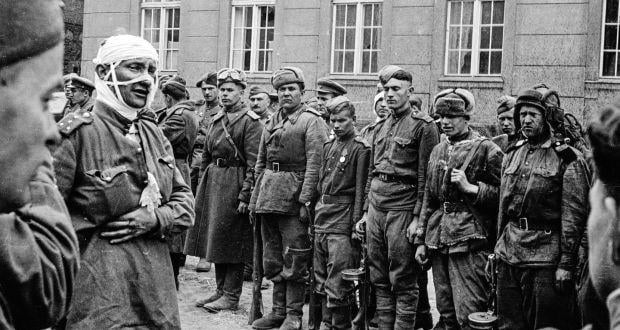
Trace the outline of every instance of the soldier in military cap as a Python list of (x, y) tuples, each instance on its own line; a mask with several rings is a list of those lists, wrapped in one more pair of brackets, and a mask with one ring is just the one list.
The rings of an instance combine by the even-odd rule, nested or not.
[[(198, 129), (198, 119), (194, 112), (194, 102), (188, 99), (189, 95), (185, 85), (186, 83), (182, 77), (176, 75), (163, 82), (161, 89), (163, 95), (164, 95), (166, 107), (159, 115), (158, 120), (158, 125), (162, 130), (172, 146), (173, 152), (175, 159), (175, 165), (182, 175), (185, 182), (190, 185), (190, 170), (188, 162), (192, 152)], [(170, 245), (170, 252), (177, 289), (178, 289), (178, 278), (179, 270), (185, 263), (185, 254), (183, 253), (185, 232), (183, 234), (175, 236)]]
[(438, 144), (432, 151), (428, 165), (427, 180), (419, 224), (412, 223), (407, 233), (410, 240), (415, 240), (416, 248), (416, 260), (423, 266), (432, 264), (437, 306), (446, 329), (469, 329), (468, 316), (473, 312), (487, 311), (487, 296), (489, 285), (484, 271), (487, 259), (494, 245), (500, 175), (503, 154), (498, 146), (469, 127), (469, 121), (475, 109), (474, 96), (467, 90), (457, 88), (442, 91), (435, 96), (433, 108), (438, 115), (447, 139)]
[(514, 113), (514, 108), (516, 100), (513, 96), (505, 95), (498, 98), (497, 119), (503, 134), (497, 136), (492, 138), (492, 141), (498, 145), (504, 153), (507, 150), (510, 144), (515, 142), (518, 138), (515, 128)]
[(438, 143), (439, 137), (436, 126), (428, 115), (413, 112), (409, 102), (410, 95), (413, 91), (411, 74), (399, 67), (391, 65), (383, 68), (379, 74), (388, 106), (393, 112), (376, 124), (370, 143), (372, 150), (369, 170), (368, 199), (366, 205), (367, 212), (360, 221), (366, 222), (369, 259), (370, 279), (376, 291), (377, 311), (380, 329), (413, 329), (415, 320), (418, 294), (417, 277), (419, 270), (416, 266), (414, 258), (414, 246), (404, 234), (412, 222), (417, 223), (420, 214), (426, 181), (426, 168), (432, 148)]
[(91, 96), (95, 87), (93, 83), (88, 79), (73, 73), (63, 76), (65, 94), (68, 101), (63, 112), (63, 117), (71, 113), (77, 113), (78, 115), (92, 110), (94, 103), (94, 98)]
[(586, 221), (588, 207), (587, 200), (589, 174), (587, 165), (580, 152), (552, 136), (549, 121), (550, 114), (538, 90), (526, 89), (519, 93), (514, 107), (515, 127), (523, 132), (524, 138), (507, 149), (502, 170), (499, 198), (498, 238), (494, 253), (499, 257), (497, 289), (498, 311), (500, 319), (500, 329), (537, 329), (547, 327), (570, 329), (575, 327), (574, 294), (574, 282), (573, 273), (577, 264), (577, 253)]
[(317, 91), (316, 89), (317, 105), (318, 109), (321, 115), (326, 122), (329, 122), (329, 113), (327, 112), (326, 105), (327, 101), (333, 98), (338, 96), (347, 94), (346, 88), (340, 84), (328, 78), (324, 77), (317, 80)]
[(260, 121), (264, 124), (269, 117), (272, 113), (270, 108), (271, 100), (268, 91), (264, 88), (260, 86), (254, 86), (249, 90), (249, 94), (248, 98), (250, 103), (251, 110), (260, 116)]
[(301, 329), (301, 320), (305, 289), (309, 274), (308, 265), (312, 256), (308, 231), (310, 212), (318, 181), (323, 144), (327, 139), (327, 128), (317, 111), (307, 107), (301, 102), (304, 92), (305, 84), (302, 71), (295, 67), (285, 67), (272, 74), (271, 83), (278, 93), (280, 108), (268, 120), (263, 131), (256, 168), (257, 181), (250, 205), (252, 214), (261, 218), (263, 242), (263, 260), (265, 277), (274, 283), (272, 312), (255, 321), (252, 326), (256, 329), (269, 329), (279, 327), (284, 330), (293, 329)]
[(384, 92), (380, 91), (379, 93), (375, 95), (374, 100), (374, 107), (373, 107), (376, 117), (374, 122), (367, 125), (361, 130), (359, 135), (367, 141), (371, 141), (372, 133), (377, 123), (383, 119), (389, 114), (390, 110), (387, 106), (384, 96)]

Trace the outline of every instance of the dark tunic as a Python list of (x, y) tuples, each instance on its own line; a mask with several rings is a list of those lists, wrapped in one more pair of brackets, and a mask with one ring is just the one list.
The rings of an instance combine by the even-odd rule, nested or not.
[[(197, 226), (189, 231), (184, 253), (201, 257), (206, 257), (208, 261), (216, 263), (235, 263), (250, 262), (252, 257), (252, 232), (248, 217), (237, 213), (237, 208), (240, 201), (249, 203), (254, 178), (253, 173), (262, 126), (257, 115), (243, 103), (238, 103), (230, 113), (222, 111), (212, 118), (209, 124), (205, 141), (205, 149), (202, 155), (201, 180), (197, 191), (196, 204)], [(227, 131), (242, 155), (238, 155), (234, 147), (227, 138), (223, 125), (226, 125)]]
[[(188, 185), (184, 182), (180, 172), (175, 168), (172, 148), (163, 133), (157, 126), (153, 114), (145, 110), (139, 113), (134, 123), (139, 135), (140, 143), (126, 137), (132, 122), (125, 118), (103, 103), (97, 102), (92, 113), (63, 119), (59, 124), (64, 137), (54, 156), (58, 186), (66, 202), (79, 239), (82, 259), (74, 291), (73, 302), (67, 318), (67, 327), (78, 329), (102, 329), (116, 327), (149, 328), (171, 329), (180, 327), (176, 293), (171, 263), (166, 239), (185, 230), (193, 224), (194, 216), (193, 199)], [(155, 209), (159, 230), (124, 243), (112, 245), (105, 239), (99, 237), (102, 225), (115, 220), (120, 216), (140, 208), (141, 193), (147, 185), (147, 172), (154, 176), (161, 194), (161, 205)]]

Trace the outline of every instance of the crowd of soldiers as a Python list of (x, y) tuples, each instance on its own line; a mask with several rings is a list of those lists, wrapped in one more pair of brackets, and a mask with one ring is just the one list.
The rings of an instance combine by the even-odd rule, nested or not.
[[(302, 329), (303, 304), (310, 295), (312, 329), (366, 329), (370, 324), (381, 329), (610, 329), (620, 328), (620, 223), (618, 219), (620, 175), (614, 166), (620, 161), (620, 101), (610, 104), (597, 114), (587, 132), (561, 107), (559, 94), (542, 83), (522, 90), (516, 97), (500, 96), (496, 114), (503, 134), (491, 139), (470, 126), (476, 107), (475, 95), (463, 88), (448, 89), (435, 94), (427, 112), (414, 92), (415, 77), (401, 67), (388, 65), (378, 72), (379, 89), (373, 103), (377, 120), (357, 132), (355, 103), (346, 97), (347, 89), (326, 77), (317, 81), (316, 99), (308, 99), (304, 73), (297, 67), (283, 67), (272, 74), (273, 93), (260, 86), (249, 87), (245, 72), (231, 67), (205, 74), (197, 83), (205, 100), (192, 101), (184, 78), (157, 76), (158, 54), (151, 44), (137, 36), (119, 35), (107, 38), (96, 53), (94, 82), (72, 74), (63, 79), (69, 103), (62, 119), (56, 124), (46, 110), (46, 101), (57, 87), (62, 65), (63, 27), (60, 5), (56, 0), (0, 1), (0, 35), (0, 170), (0, 327), (22, 329), (180, 328), (177, 296), (179, 271), (188, 255), (200, 257), (196, 271), (215, 269), (216, 290), (195, 305), (212, 313), (238, 309), (245, 274), (253, 270), (255, 282), (263, 277), (273, 284), (272, 312), (251, 319), (253, 329)], [(427, 270), (432, 269), (439, 320), (432, 321), (427, 290)], [(166, 106), (156, 111), (149, 108), (159, 92)], [(355, 294), (366, 278), (371, 286)], [(362, 274), (356, 286), (350, 274)]]

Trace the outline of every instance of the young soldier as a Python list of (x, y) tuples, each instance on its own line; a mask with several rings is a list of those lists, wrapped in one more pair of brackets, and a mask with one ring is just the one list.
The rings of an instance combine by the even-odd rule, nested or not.
[(416, 259), (422, 266), (431, 261), (438, 309), (443, 323), (447, 329), (469, 329), (468, 320), (469, 314), (486, 310), (488, 283), (484, 270), (487, 259), (494, 244), (500, 174), (503, 155), (499, 147), (469, 127), (469, 121), (475, 109), (474, 97), (469, 91), (461, 89), (449, 89), (441, 92), (435, 96), (433, 107), (439, 116), (443, 131), (448, 138), (433, 149), (428, 165), (427, 182), (419, 225), (415, 231)]
[(302, 310), (306, 285), (309, 276), (308, 265), (312, 257), (308, 231), (311, 202), (315, 195), (321, 163), (322, 146), (327, 139), (327, 128), (317, 111), (307, 107), (301, 102), (305, 85), (302, 70), (294, 67), (286, 67), (276, 71), (273, 75), (271, 81), (278, 93), (280, 109), (269, 118), (263, 131), (256, 168), (257, 181), (250, 206), (252, 213), (261, 217), (263, 244), (263, 260), (265, 277), (274, 283), (272, 312), (255, 321), (252, 325), (254, 329), (269, 329), (279, 327), (283, 330), (301, 329)]
[(372, 150), (367, 189), (368, 193), (368, 211), (360, 221), (367, 221), (367, 235), (370, 277), (372, 283), (376, 290), (377, 312), (379, 319), (379, 327), (383, 329), (412, 329), (414, 326), (418, 294), (417, 277), (419, 270), (415, 265), (413, 244), (403, 235), (412, 222), (418, 222), (426, 180), (426, 169), (431, 150), (438, 142), (439, 137), (436, 126), (428, 115), (413, 112), (409, 102), (410, 95), (413, 91), (411, 74), (399, 67), (390, 65), (380, 70), (379, 77), (384, 88), (385, 98), (392, 112), (388, 117), (377, 124), (374, 130), (371, 145)]
[(323, 146), (323, 161), (319, 176), (318, 191), (320, 196), (315, 209), (316, 215), (314, 223), (315, 241), (314, 263), (315, 291), (322, 296), (322, 320), (321, 329), (351, 329), (350, 296), (354, 289), (353, 283), (342, 279), (341, 270), (357, 267), (359, 252), (353, 248), (351, 239), (353, 226), (361, 217), (365, 196), (365, 186), (367, 178), (370, 153), (370, 145), (360, 137), (355, 136), (355, 108), (346, 96), (339, 96), (327, 101), (327, 109), (335, 136)]
[(497, 113), (497, 119), (503, 134), (493, 137), (492, 140), (495, 143), (501, 148), (502, 152), (505, 152), (511, 143), (515, 142), (518, 137), (515, 129), (514, 118), (514, 108), (516, 100), (515, 98), (507, 95), (504, 95), (497, 100), (498, 104)]
[(518, 94), (515, 107), (515, 127), (523, 132), (525, 139), (517, 141), (506, 153), (502, 170), (498, 225), (499, 238), (495, 247), (495, 254), (499, 257), (497, 298), (501, 329), (536, 329), (547, 327), (570, 329), (575, 327), (573, 272), (577, 263), (577, 253), (587, 217), (588, 169), (580, 152), (553, 137), (549, 122), (554, 114), (545, 105), (540, 92), (532, 89), (527, 89)]
[(329, 114), (326, 107), (327, 101), (336, 97), (347, 94), (346, 88), (340, 84), (330, 79), (324, 77), (317, 80), (317, 89), (316, 93), (317, 103), (317, 108), (326, 122), (329, 122)]

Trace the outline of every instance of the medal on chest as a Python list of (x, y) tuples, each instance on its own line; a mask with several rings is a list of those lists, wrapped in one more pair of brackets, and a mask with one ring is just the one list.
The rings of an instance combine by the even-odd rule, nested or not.
[(342, 151), (341, 156), (339, 159), (339, 161), (342, 165), (346, 160), (346, 157), (348, 153), (348, 151), (346, 148)]

